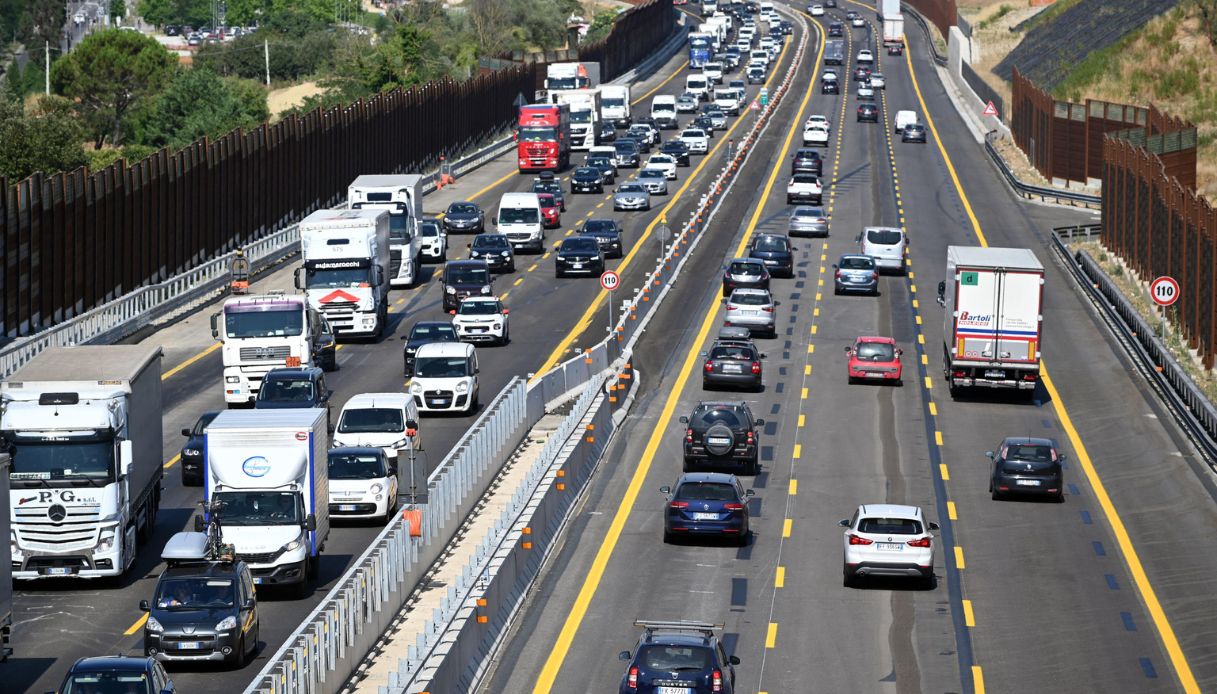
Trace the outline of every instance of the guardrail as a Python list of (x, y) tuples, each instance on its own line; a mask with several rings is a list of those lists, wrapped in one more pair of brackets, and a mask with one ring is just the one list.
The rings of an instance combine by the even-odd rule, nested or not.
[(1011, 189), (1018, 195), (1026, 199), (1033, 199), (1037, 198), (1045, 202), (1052, 200), (1059, 204), (1068, 203), (1071, 207), (1081, 205), (1089, 208), (1094, 207), (1101, 208), (1102, 200), (1101, 196), (1027, 184), (1018, 178), (992, 143), (996, 136), (997, 131), (991, 131), (985, 135), (984, 147), (987, 153), (996, 166)]
[(1193, 443), (1211, 468), (1217, 470), (1217, 410), (1177, 361), (1155, 331), (1090, 255), (1084, 250), (1071, 251), (1063, 239), (1087, 238), (1099, 234), (1098, 224), (1053, 229), (1051, 245), (1083, 292), (1097, 308), (1103, 320), (1142, 374), (1158, 394), (1186, 435)]

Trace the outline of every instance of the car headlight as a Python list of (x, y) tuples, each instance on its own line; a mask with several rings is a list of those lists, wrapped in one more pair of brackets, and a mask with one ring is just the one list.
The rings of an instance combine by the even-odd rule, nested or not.
[(480, 252), (473, 249), (470, 253), (470, 257), (472, 258), (476, 258), (480, 257)]
[(456, 385), (455, 391), (458, 393), (465, 393), (469, 390), (469, 386), (467, 382), (462, 381)]
[(115, 541), (115, 536), (112, 532), (111, 534), (103, 535), (99, 540), (95, 548), (95, 551), (100, 552), (108, 552), (114, 547)]
[(164, 631), (163, 627), (155, 617), (149, 616), (149, 617), (145, 625), (146, 630), (150, 632), (159, 633)]
[(486, 285), (481, 288), (481, 294), (485, 295), (486, 294), (490, 294), (491, 289), (490, 286)]
[(374, 494), (379, 494), (383, 489), (383, 485), (377, 483), (369, 486), (369, 493)]
[(240, 378), (236, 376), (227, 376), (224, 380), (228, 383), (240, 383)]
[(455, 294), (456, 292), (455, 288), (451, 286), (446, 286), (445, 288), (445, 292), (449, 294)]
[(235, 616), (227, 616), (216, 625), (215, 630), (218, 632), (223, 631), (227, 631), (235, 629), (237, 625), (237, 622)]
[(334, 439), (331, 443), (331, 447), (344, 447), (348, 445), (346, 443), (338, 439)]
[(510, 252), (506, 250), (505, 250), (501, 252), (501, 256), (505, 258), (510, 256)]
[(290, 552), (300, 548), (302, 544), (304, 538), (303, 534), (283, 546), (283, 552)]
[(417, 394), (422, 394), (424, 390), (423, 385), (416, 381), (411, 384), (411, 392)]

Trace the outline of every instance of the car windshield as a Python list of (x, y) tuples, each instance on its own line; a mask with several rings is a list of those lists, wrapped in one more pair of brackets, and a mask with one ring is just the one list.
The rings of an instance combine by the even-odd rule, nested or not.
[(854, 256), (852, 257), (845, 257), (841, 258), (838, 264), (838, 268), (849, 270), (871, 270), (875, 267), (873, 260), (867, 257), (862, 257)]
[(227, 526), (298, 525), (302, 523), (303, 516), (298, 492), (286, 491), (225, 491), (214, 493), (213, 499), (220, 502), (222, 507), (222, 523)]
[(415, 368), (415, 376), (423, 378), (450, 378), (463, 377), (467, 375), (467, 367), (466, 358), (462, 357), (438, 357), (422, 358), (417, 361)]
[(789, 244), (787, 239), (779, 237), (762, 236), (757, 239), (754, 249), (759, 251), (782, 252), (789, 252)]
[(553, 195), (548, 193), (546, 194), (539, 194), (538, 197), (540, 204), (543, 209), (550, 209), (560, 207)]
[(447, 213), (448, 215), (457, 214), (476, 214), (478, 211), (477, 205), (470, 203), (452, 203), (448, 208)]
[(162, 579), (157, 587), (155, 602), (157, 608), (175, 611), (180, 610), (220, 608), (232, 608), (235, 604), (235, 582), (229, 579), (183, 577)]
[(710, 650), (706, 648), (691, 646), (659, 645), (649, 645), (641, 647), (637, 659), (649, 670), (676, 671), (699, 671), (709, 669), (712, 661)]
[(218, 412), (203, 414), (195, 424), (192, 430), (192, 436), (202, 436), (207, 426), (218, 416)]
[(539, 220), (539, 212), (538, 208), (528, 207), (526, 208), (505, 208), (500, 210), (499, 217), (499, 224), (536, 224)]
[(152, 694), (149, 674), (143, 671), (133, 671), (111, 670), (112, 671), (78, 673), (71, 675), (59, 691), (63, 694)]
[(681, 137), (694, 138), (704, 138), (705, 136), (704, 131), (700, 130), (691, 129), (683, 132)]
[(761, 276), (763, 272), (763, 267), (760, 263), (746, 262), (734, 262), (730, 265), (729, 274), (733, 275), (752, 276)]
[(743, 346), (715, 346), (710, 353), (710, 359), (753, 360), (753, 352), (750, 348)]
[(589, 157), (587, 161), (589, 166), (597, 167), (597, 170), (611, 167), (612, 165), (610, 158), (603, 156), (598, 156), (594, 157)]
[(481, 250), (485, 249), (492, 250), (503, 250), (509, 248), (510, 244), (505, 236), (498, 234), (482, 234), (475, 237), (471, 245), (473, 249)]
[(729, 501), (735, 501), (739, 499), (734, 487), (730, 484), (707, 482), (686, 482), (680, 486), (673, 498), (684, 500)]
[(769, 294), (764, 292), (733, 292), (730, 298), (730, 303), (751, 306), (761, 306), (771, 304), (771, 298)]
[(1050, 446), (1026, 443), (1022, 444), (1012, 444), (1008, 445), (1004, 448), (1002, 457), (1011, 460), (1016, 460), (1028, 462), (1050, 462), (1056, 459), (1056, 455)]
[(458, 309), (458, 315), (491, 315), (499, 313), (499, 308), (496, 301), (471, 301), (467, 300), (461, 302)]
[(584, 223), (582, 230), (584, 233), (599, 232), (611, 232), (616, 231), (616, 225), (613, 220), (593, 219)]
[(313, 401), (315, 392), (313, 382), (307, 378), (273, 378), (264, 380), (257, 396), (258, 400), (265, 402), (288, 402), (307, 403)]
[(562, 244), (559, 252), (582, 251), (595, 253), (598, 249), (598, 243), (592, 239), (573, 238), (564, 240)]
[(373, 454), (339, 453), (330, 452), (328, 460), (328, 474), (330, 480), (360, 480), (384, 478), (388, 475), (382, 456)]
[(405, 431), (403, 411), (396, 408), (357, 408), (343, 411), (337, 429), (338, 433), (377, 432), (401, 432)]
[(639, 173), (639, 178), (665, 178), (665, 175), (663, 171), (658, 169), (646, 168)]
[(914, 519), (877, 517), (862, 518), (859, 524), (859, 532), (892, 535), (916, 535), (922, 533), (922, 527), (920, 522)]
[(644, 187), (640, 184), (636, 183), (627, 183), (618, 187), (617, 192), (622, 193), (642, 193), (646, 192)]
[(858, 359), (864, 361), (870, 361), (885, 362), (892, 361), (895, 357), (894, 347), (891, 343), (871, 342), (861, 342), (856, 345), (855, 354)]
[(891, 229), (869, 229), (867, 232), (867, 241), (879, 245), (895, 245), (901, 242), (902, 234), (900, 231)]
[(539, 193), (543, 192), (555, 195), (562, 195), (562, 190), (560, 184), (555, 181), (548, 181), (536, 180), (533, 185), (533, 191)]
[(410, 334), (409, 340), (414, 341), (419, 340), (440, 341), (445, 340), (456, 341), (457, 337), (454, 329), (449, 323), (432, 323), (430, 324), (419, 324), (415, 325)]
[(304, 313), (299, 307), (287, 310), (241, 311), (224, 311), (225, 331), (228, 338), (254, 338), (296, 336), (303, 333)]
[(698, 419), (705, 424), (710, 425), (717, 423), (721, 423), (733, 427), (742, 425), (740, 418), (734, 410), (722, 408), (716, 408), (714, 409), (709, 409), (700, 414)]
[(439, 237), (440, 233), (440, 227), (437, 221), (425, 220), (420, 223), (420, 235), (424, 237)]
[(578, 178), (585, 178), (596, 179), (600, 177), (600, 172), (598, 169), (590, 168), (579, 168), (574, 172), (574, 176)]
[(812, 220), (823, 217), (823, 213), (821, 209), (817, 208), (797, 208), (792, 215), (794, 217), (803, 220)]

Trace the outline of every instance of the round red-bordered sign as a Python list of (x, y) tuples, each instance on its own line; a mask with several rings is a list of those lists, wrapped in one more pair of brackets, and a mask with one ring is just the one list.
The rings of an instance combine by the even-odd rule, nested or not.
[(605, 271), (600, 277), (600, 284), (605, 290), (612, 291), (616, 289), (620, 284), (620, 279), (618, 273), (611, 271)]
[(1152, 281), (1150, 285), (1150, 290), (1151, 298), (1155, 304), (1165, 307), (1173, 305), (1178, 300), (1180, 293), (1180, 288), (1178, 283), (1173, 277), (1167, 276), (1160, 276)]

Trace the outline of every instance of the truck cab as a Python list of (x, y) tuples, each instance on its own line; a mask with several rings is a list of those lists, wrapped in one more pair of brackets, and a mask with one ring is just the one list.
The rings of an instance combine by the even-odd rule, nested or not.
[(317, 310), (309, 306), (306, 297), (273, 294), (236, 297), (226, 300), (220, 312), (211, 317), (212, 336), (223, 343), (222, 349), (224, 397), (228, 406), (247, 406), (253, 404), (265, 373), (276, 367), (311, 366), (320, 362), (327, 363), (322, 352), (325, 347), (325, 324)]
[(415, 174), (400, 174), (396, 175), (360, 175), (348, 186), (348, 204), (351, 209), (384, 209), (389, 215), (389, 237), (390, 259), (388, 275), (391, 286), (414, 286), (420, 281), (421, 253), (421, 241), (419, 231), (419, 223), (422, 217), (422, 192), (423, 176)]
[(357, 209), (353, 210), (317, 210), (300, 223), (302, 266), (297, 268), (295, 278), (296, 287), (305, 291), (310, 306), (323, 314), (339, 335), (380, 337), (388, 322), (390, 251), (389, 213), (376, 209)]

